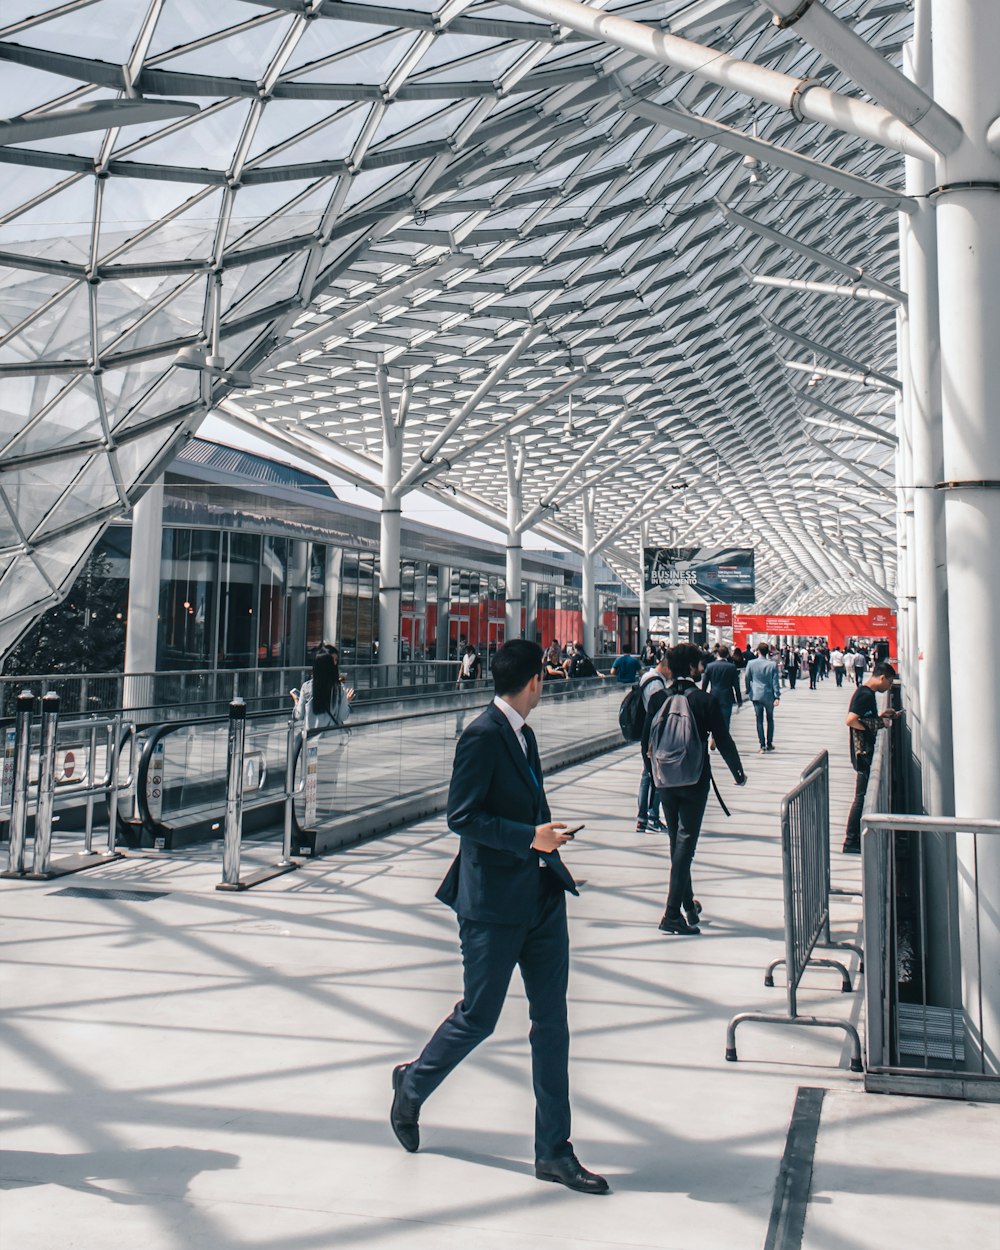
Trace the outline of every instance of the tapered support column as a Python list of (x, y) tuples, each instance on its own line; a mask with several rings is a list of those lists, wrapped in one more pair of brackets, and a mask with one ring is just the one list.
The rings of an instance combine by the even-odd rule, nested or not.
[(403, 433), (390, 422), (383, 428), (383, 492), (380, 506), (379, 591), (379, 637), (378, 660), (380, 665), (396, 664), (399, 658), (401, 561), (401, 499), (394, 491), (402, 475)]
[(146, 684), (133, 675), (154, 672), (157, 660), (159, 603), (163, 523), (163, 482), (161, 478), (149, 488), (133, 509), (124, 673), (123, 707), (132, 708), (148, 704), (152, 692), (144, 688)]
[(524, 448), (516, 446), (510, 438), (505, 438), (504, 446), (507, 474), (507, 512), (506, 559), (505, 640), (522, 637), (522, 545), (519, 527), (523, 516), (522, 483), (524, 464)]
[(648, 524), (644, 522), (640, 525), (639, 546), (637, 554), (639, 562), (639, 636), (638, 640), (640, 651), (650, 633), (650, 610), (648, 596), (645, 586), (645, 548), (648, 544)]
[[(912, 666), (917, 672), (916, 691), (923, 806), (930, 815), (954, 815), (951, 680), (949, 665), (948, 589), (944, 521), (944, 492), (934, 488), (945, 478), (941, 418), (941, 362), (938, 330), (937, 227), (934, 203), (926, 197), (934, 184), (933, 170), (924, 162), (906, 159), (906, 190), (918, 203), (917, 211), (901, 220), (908, 307), (909, 340), (907, 404), (910, 436), (913, 521), (911, 559), (914, 625)], [(904, 51), (904, 69), (925, 92), (931, 88), (930, 33), (925, 6), (917, 9), (914, 42)]]
[[(953, 727), (955, 805), (958, 816), (995, 817), (1000, 810), (1000, 700), (1000, 649), (994, 644), (1000, 572), (1000, 431), (996, 410), (1000, 379), (1000, 156), (991, 151), (985, 138), (997, 112), (996, 51), (1000, 44), (1000, 4), (971, 5), (965, 0), (932, 0), (934, 89), (937, 101), (962, 123), (964, 134), (959, 148), (939, 161), (936, 171), (939, 313), (942, 374), (942, 423)], [(972, 1065), (996, 1074), (1000, 1067), (1000, 839), (983, 837), (974, 849), (970, 837), (959, 838), (959, 874), (964, 1000), (968, 1009), (967, 1048), (973, 1051)], [(978, 1036), (974, 1009), (976, 976), (982, 977), (983, 1037)], [(978, 907), (971, 890), (972, 873), (979, 884)], [(975, 678), (969, 675), (969, 657), (975, 655)]]
[(323, 640), (334, 644), (338, 642), (339, 626), (339, 616), (342, 582), (343, 549), (338, 547), (327, 547), (328, 556), (324, 592), (323, 617)]
[(587, 489), (582, 496), (583, 523), (582, 532), (583, 559), (582, 582), (582, 604), (583, 636), (581, 640), (588, 655), (595, 654), (597, 615), (596, 570), (597, 558), (596, 548), (597, 542), (594, 515), (595, 500), (593, 489)]
[(438, 566), (437, 608), (436, 639), (436, 658), (440, 660), (446, 660), (450, 658), (450, 619), (451, 597), (451, 568), (444, 566)]

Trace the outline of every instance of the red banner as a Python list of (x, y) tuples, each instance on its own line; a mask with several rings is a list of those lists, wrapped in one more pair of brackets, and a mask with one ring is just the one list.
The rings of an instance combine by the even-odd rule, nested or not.
[(733, 625), (733, 609), (731, 605), (721, 604), (711, 604), (709, 607), (709, 625), (715, 627), (728, 627)]
[(895, 618), (890, 609), (881, 607), (877, 608), (870, 607), (868, 613), (869, 627), (873, 633), (884, 634), (895, 628)]

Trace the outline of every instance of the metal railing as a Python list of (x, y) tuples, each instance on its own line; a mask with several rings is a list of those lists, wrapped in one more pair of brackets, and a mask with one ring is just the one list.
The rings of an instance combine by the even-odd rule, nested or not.
[[(302, 734), (290, 734), (288, 715), (247, 714), (245, 724), (242, 811), (244, 829), (274, 830), (283, 822), (291, 831), (295, 854), (315, 854), (335, 844), (380, 832), (407, 818), (406, 804), (430, 813), (423, 797), (447, 788), (457, 736), (490, 699), (487, 691), (459, 689), (437, 697), (436, 705), (403, 714), (391, 701), (355, 706), (349, 727), (307, 736), (304, 753)], [(164, 722), (148, 731), (137, 771), (136, 802), (143, 846), (166, 851), (219, 836), (225, 820), (230, 763), (227, 716)], [(542, 702), (532, 717), (542, 739), (543, 763), (593, 754), (622, 742), (616, 717), (622, 689), (616, 684), (592, 679), (543, 687)]]
[[(131, 714), (144, 713), (140, 718), (146, 723), (175, 715), (183, 719), (196, 713), (225, 715), (232, 699), (242, 698), (250, 711), (281, 710), (287, 706), (289, 689), (300, 686), (311, 673), (310, 664), (270, 668), (168, 670), (134, 674), (114, 673), (88, 674), (64, 673), (0, 676), (0, 720), (14, 717), (17, 697), (23, 691), (41, 697), (46, 691), (58, 694), (63, 714), (88, 715), (125, 711)], [(343, 663), (341, 671), (362, 702), (395, 694), (400, 698), (409, 693), (429, 694), (454, 688), (459, 666), (456, 660), (411, 660), (390, 665)], [(612, 657), (596, 657), (595, 666), (605, 674), (609, 669)], [(473, 684), (480, 689), (487, 687), (488, 657), (483, 658), (484, 680)]]
[[(116, 859), (120, 796), (129, 792), (134, 783), (137, 754), (136, 726), (118, 714), (111, 717), (69, 718), (60, 717), (60, 699), (53, 691), (42, 699), (42, 717), (36, 729), (33, 725), (34, 695), (20, 694), (14, 726), (6, 731), (3, 783), (0, 793), (0, 817), (9, 821), (8, 865), (3, 877), (47, 879), (97, 866)], [(54, 861), (51, 857), (54, 822), (59, 819), (55, 809), (73, 809), (80, 818), (82, 801), (83, 829), (79, 833), (84, 848)], [(93, 850), (95, 807), (99, 801), (104, 803), (107, 824), (106, 851)], [(25, 871), (28, 823), (33, 808), (34, 821), (31, 870)], [(60, 844), (76, 836), (60, 828)], [(127, 759), (127, 772), (122, 776), (122, 760)]]
[(863, 817), (862, 845), (865, 948), (868, 953), (866, 1004), (866, 1088), (882, 1092), (910, 1093), (1000, 1102), (1000, 1012), (998, 1008), (997, 905), (1000, 821), (885, 814), (874, 805)]
[(828, 757), (825, 752), (806, 768), (798, 785), (782, 800), (780, 816), (781, 821), (785, 955), (772, 961), (765, 970), (764, 986), (774, 986), (773, 972), (783, 964), (786, 970), (787, 1015), (758, 1012), (741, 1012), (731, 1019), (727, 1029), (726, 1060), (737, 1061), (736, 1029), (746, 1021), (839, 1029), (847, 1033), (851, 1046), (850, 1070), (861, 1072), (861, 1045), (857, 1029), (849, 1022), (832, 1018), (798, 1014), (797, 991), (807, 967), (828, 967), (841, 972), (841, 992), (851, 992), (852, 984), (848, 969), (841, 961), (814, 956), (816, 945), (861, 951), (850, 943), (832, 943), (830, 935), (829, 796)]

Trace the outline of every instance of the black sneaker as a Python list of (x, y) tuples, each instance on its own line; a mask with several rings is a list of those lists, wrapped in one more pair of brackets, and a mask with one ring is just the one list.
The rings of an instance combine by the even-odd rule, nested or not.
[(646, 820), (638, 819), (636, 825), (636, 833), (642, 833), (646, 832), (647, 828)]
[(647, 831), (652, 832), (665, 832), (666, 827), (659, 819), (655, 819), (648, 822)]
[(845, 842), (842, 848), (842, 853), (858, 855), (861, 853), (861, 848), (860, 843), (850, 842)]

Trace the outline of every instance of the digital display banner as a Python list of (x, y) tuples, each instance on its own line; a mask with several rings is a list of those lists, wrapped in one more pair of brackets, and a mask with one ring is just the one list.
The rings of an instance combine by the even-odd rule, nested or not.
[(712, 627), (725, 627), (732, 626), (733, 622), (733, 610), (731, 604), (711, 604), (709, 610), (709, 622)]
[(751, 603), (755, 601), (754, 549), (732, 548), (725, 549), (646, 547), (644, 551), (644, 583), (647, 592), (689, 589), (709, 603)]

